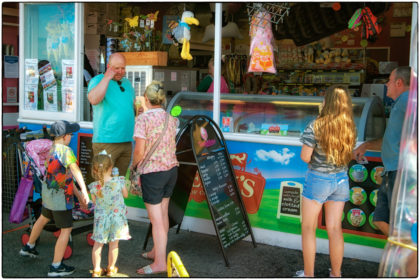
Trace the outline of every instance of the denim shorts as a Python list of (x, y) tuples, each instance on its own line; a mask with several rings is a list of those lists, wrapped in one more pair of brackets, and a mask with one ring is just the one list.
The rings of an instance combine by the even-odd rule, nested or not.
[(333, 173), (323, 173), (308, 169), (305, 180), (302, 196), (308, 199), (316, 201), (320, 203), (324, 203), (327, 201), (341, 201), (345, 202), (349, 200), (349, 182), (347, 172)]

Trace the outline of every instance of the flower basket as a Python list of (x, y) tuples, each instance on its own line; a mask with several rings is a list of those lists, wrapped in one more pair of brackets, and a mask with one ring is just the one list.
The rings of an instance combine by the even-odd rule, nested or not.
[(149, 52), (121, 52), (121, 54), (125, 56), (126, 61), (126, 65), (141, 65), (162, 66), (167, 66), (168, 57), (168, 53), (167, 52), (157, 51), (151, 51)]

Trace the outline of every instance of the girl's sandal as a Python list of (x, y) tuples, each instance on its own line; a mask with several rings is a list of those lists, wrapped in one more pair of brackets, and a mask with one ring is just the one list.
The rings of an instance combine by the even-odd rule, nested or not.
[(97, 271), (93, 270), (92, 271), (92, 278), (95, 278), (103, 276), (105, 273), (105, 271), (102, 267), (101, 269)]
[(113, 277), (116, 273), (117, 275), (118, 270), (118, 266), (117, 268), (115, 265), (113, 269), (109, 268), (108, 267), (106, 275), (109, 277)]

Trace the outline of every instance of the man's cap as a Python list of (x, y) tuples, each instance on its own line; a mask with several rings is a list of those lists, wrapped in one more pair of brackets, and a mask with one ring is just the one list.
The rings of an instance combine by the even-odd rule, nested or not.
[(68, 123), (70, 122), (64, 120), (60, 120), (52, 124), (50, 130), (50, 134), (56, 137), (63, 136), (67, 134), (70, 134), (79, 131), (80, 127), (81, 126), (77, 123)]

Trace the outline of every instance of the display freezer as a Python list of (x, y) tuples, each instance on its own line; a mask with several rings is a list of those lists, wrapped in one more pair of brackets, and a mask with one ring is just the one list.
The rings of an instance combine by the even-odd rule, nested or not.
[[(221, 94), (220, 99), (220, 127), (224, 134), (246, 209), (258, 242), (300, 249), (301, 196), (307, 165), (300, 159), (301, 145), (299, 138), (309, 122), (319, 114), (319, 107), (324, 97), (279, 96)], [(350, 250), (346, 249), (345, 255), (378, 261), (385, 243), (385, 237), (369, 221), (376, 202), (376, 191), (380, 187), (374, 176), (376, 171), (381, 169), (380, 152), (368, 151), (367, 156), (369, 162), (361, 166), (353, 160), (349, 166), (351, 193), (351, 200), (347, 202), (343, 214), (343, 225), (344, 239)], [(382, 137), (386, 124), (382, 102), (376, 97), (352, 99), (355, 124), (357, 129), (357, 139), (358, 143), (368, 140)], [(167, 111), (177, 115), (181, 127), (193, 116), (198, 114), (213, 117), (213, 95), (208, 93), (180, 92), (169, 103)], [(209, 217), (206, 201), (197, 173), (185, 216), (207, 220)], [(320, 252), (328, 253), (328, 240), (322, 213), (319, 218), (317, 234)], [(184, 225), (195, 230), (201, 225), (205, 233), (206, 223), (202, 225), (194, 220), (190, 225)], [(367, 251), (365, 246), (371, 247)], [(360, 171), (363, 175), (360, 180)], [(358, 199), (361, 194), (363, 199)]]

